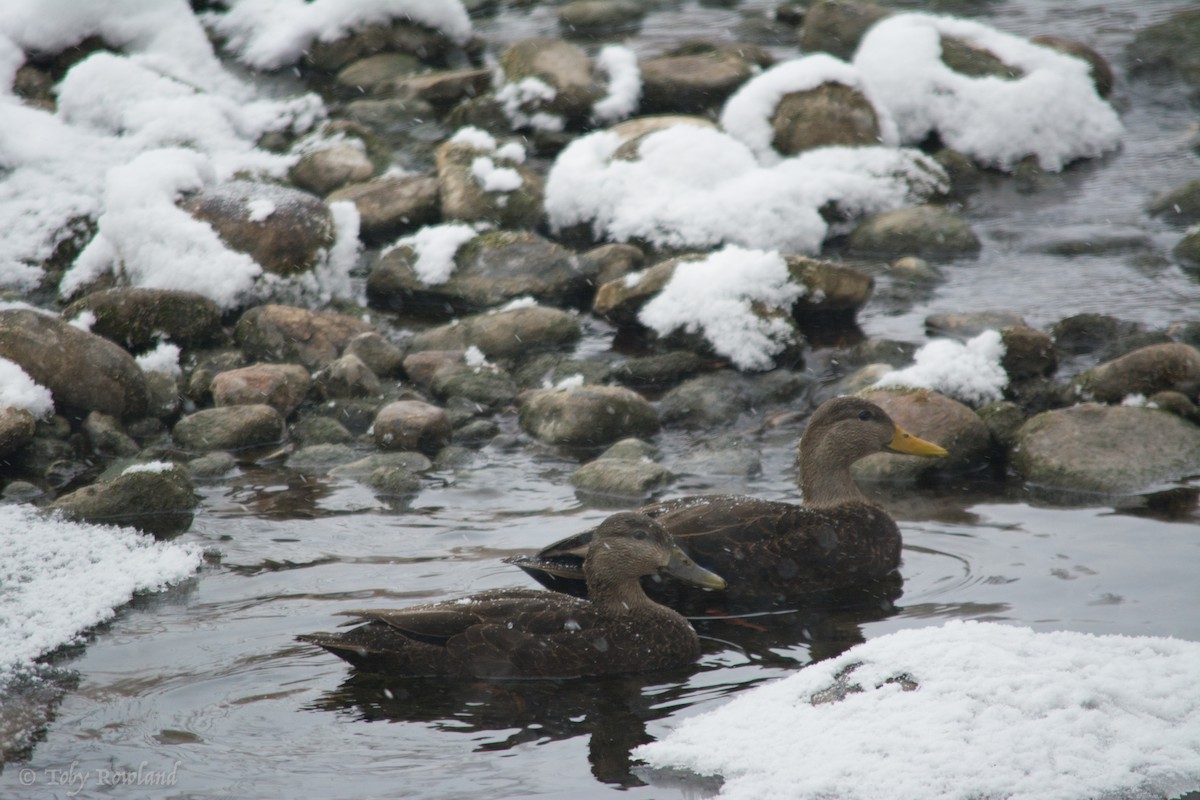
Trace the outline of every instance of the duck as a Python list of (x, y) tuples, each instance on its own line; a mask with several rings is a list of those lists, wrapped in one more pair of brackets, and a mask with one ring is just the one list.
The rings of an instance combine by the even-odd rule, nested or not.
[(363, 671), (399, 676), (486, 679), (569, 678), (649, 671), (684, 666), (699, 659), (699, 637), (684, 615), (650, 600), (638, 579), (661, 572), (712, 591), (724, 588), (724, 579), (691, 560), (660, 523), (640, 513), (623, 512), (610, 516), (593, 529), (580, 566), (587, 592), (586, 599), (535, 588), (495, 589), (453, 600), (396, 609), (346, 611), (354, 628), (339, 634), (312, 634), (296, 637), (301, 641), (317, 645)]
[[(949, 455), (945, 448), (904, 431), (879, 405), (857, 396), (839, 396), (822, 403), (812, 415), (800, 439), (798, 461), (801, 504), (728, 494), (689, 496), (643, 506), (636, 511), (661, 523), (701, 567), (720, 573), (730, 584), (720, 595), (721, 611), (748, 612), (794, 606), (799, 602), (839, 602), (874, 597), (870, 590), (898, 579), (902, 540), (898, 526), (883, 507), (867, 499), (852, 480), (851, 465), (879, 451), (933, 458)], [(507, 559), (548, 588), (577, 596), (588, 596), (580, 566), (596, 529), (589, 529), (547, 546), (535, 554)], [(654, 575), (642, 581), (651, 599), (688, 613), (710, 613), (713, 595), (672, 580), (668, 576)]]

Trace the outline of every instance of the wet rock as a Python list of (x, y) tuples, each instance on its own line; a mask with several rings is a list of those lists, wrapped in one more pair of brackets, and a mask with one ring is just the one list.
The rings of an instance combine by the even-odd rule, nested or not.
[(631, 358), (623, 362), (611, 371), (612, 377), (624, 385), (636, 389), (670, 387), (693, 375), (701, 369), (704, 363), (702, 358), (693, 352), (685, 350), (675, 350), (664, 353)]
[(647, 11), (640, 3), (631, 0), (574, 0), (558, 8), (559, 27), (564, 34), (570, 36), (598, 36), (634, 32)]
[(291, 429), (291, 439), (297, 441), (304, 447), (323, 444), (347, 444), (354, 440), (353, 434), (343, 425), (338, 421), (330, 417), (309, 415), (299, 418)]
[(443, 365), (433, 373), (430, 390), (439, 399), (464, 398), (486, 409), (494, 409), (512, 404), (516, 398), (518, 391), (515, 381), (507, 371), (490, 364), (471, 364), (463, 361)]
[(211, 383), (216, 374), (245, 366), (247, 362), (245, 355), (239, 350), (230, 349), (205, 353), (198, 357), (196, 363), (190, 370), (185, 383), (185, 393), (190, 400), (198, 405), (207, 405), (211, 400)]
[(133, 288), (115, 288), (89, 294), (70, 304), (63, 312), (64, 319), (73, 319), (88, 311), (95, 317), (89, 330), (115, 342), (133, 353), (149, 350), (165, 339), (185, 349), (220, 344), (229, 338), (222, 327), (220, 308), (212, 300), (198, 293), (177, 290)]
[(465, 363), (465, 349), (438, 350), (431, 349), (413, 351), (404, 358), (404, 370), (413, 383), (425, 391), (429, 391), (432, 385), (434, 374), (440, 369), (448, 365), (456, 363)]
[(519, 298), (530, 297), (553, 306), (578, 306), (591, 296), (591, 289), (578, 264), (578, 258), (569, 250), (534, 233), (525, 231), (488, 231), (459, 248), (455, 256), (455, 270), (444, 284), (426, 285), (414, 270), (415, 252), (407, 246), (393, 250), (383, 257), (368, 276), (367, 291), (372, 305), (383, 308), (408, 310), (442, 318), (480, 312)]
[(989, 310), (978, 312), (931, 314), (925, 318), (925, 329), (930, 336), (944, 336), (963, 341), (973, 338), (987, 330), (1026, 327), (1024, 319), (1018, 312), (1005, 310)]
[(336, 467), (330, 471), (330, 475), (362, 481), (366, 481), (378, 470), (388, 470), (401, 469), (411, 473), (422, 473), (432, 468), (432, 461), (420, 452), (412, 451), (402, 451), (400, 452), (374, 453), (358, 460)]
[(888, 9), (869, 3), (840, 0), (821, 0), (810, 7), (805, 14), (800, 36), (800, 46), (806, 52), (824, 51), (847, 61), (853, 56), (863, 35), (876, 22), (891, 13)]
[(838, 362), (851, 366), (861, 366), (869, 364), (888, 364), (897, 370), (912, 363), (918, 347), (912, 343), (876, 337), (872, 337), (853, 346), (838, 358)]
[[(498, 151), (482, 149), (465, 142), (447, 141), (438, 147), (436, 158), (441, 213), (442, 219), (489, 223), (497, 226), (521, 229), (537, 227), (543, 217), (544, 179), (522, 163), (501, 156)], [(513, 170), (519, 178), (519, 186), (511, 189), (507, 183), (503, 189), (490, 188), (486, 175), (496, 169)], [(479, 164), (486, 165), (487, 172), (479, 173)]]
[(1200, 408), (1188, 396), (1181, 392), (1169, 390), (1154, 393), (1147, 398), (1146, 407), (1162, 409), (1196, 425), (1200, 425)]
[(1154, 197), (1147, 206), (1148, 212), (1155, 216), (1160, 216), (1167, 221), (1177, 224), (1192, 225), (1200, 222), (1200, 179), (1194, 179)]
[(1018, 474), (1031, 483), (1048, 488), (1105, 493), (1132, 493), (1193, 474), (1200, 459), (1200, 428), (1167, 412), (1146, 408), (1088, 403), (1036, 415), (1020, 428), (1010, 462)]
[(786, 261), (791, 280), (804, 287), (806, 293), (796, 301), (794, 313), (802, 322), (805, 315), (824, 313), (843, 313), (854, 314), (866, 304), (874, 291), (874, 279), (860, 270), (826, 261), (800, 256), (787, 256)]
[(356, 355), (346, 354), (332, 362), (315, 376), (314, 386), (323, 398), (328, 399), (343, 397), (371, 397), (380, 395), (382, 391), (382, 384), (374, 372)]
[(1108, 315), (1088, 313), (1071, 316), (1063, 319), (1051, 326), (1051, 331), (1057, 350), (1066, 355), (1078, 355), (1104, 351), (1114, 346), (1117, 342), (1130, 339), (1138, 334), (1140, 330), (1136, 323), (1125, 322)]
[(158, 463), (131, 466), (113, 480), (90, 485), (59, 498), (48, 507), (70, 519), (92, 523), (128, 526), (159, 536), (167, 536), (185, 531), (190, 527), (198, 500), (189, 474), (183, 466)]
[(1115, 80), (1111, 66), (1104, 57), (1091, 47), (1080, 41), (1054, 35), (1039, 35), (1030, 38), (1032, 42), (1081, 59), (1088, 62), (1090, 74), (1098, 95), (1103, 98), (1108, 98), (1111, 94)]
[(650, 403), (638, 394), (622, 387), (594, 386), (581, 386), (562, 390), (555, 389), (533, 390), (522, 397), (519, 410), (519, 420), (521, 428), (538, 439), (553, 444), (580, 446), (593, 446), (606, 444), (628, 436), (648, 436), (658, 431), (660, 424), (658, 414)]
[(881, 135), (878, 119), (873, 105), (861, 91), (835, 82), (828, 82), (809, 90), (789, 93), (783, 96), (771, 117), (773, 131), (772, 148), (784, 155), (792, 155), (821, 146), (840, 146), (878, 145)]
[(411, 349), (415, 352), (423, 350), (463, 350), (473, 346), (489, 359), (521, 360), (549, 350), (560, 350), (571, 346), (581, 338), (581, 328), (576, 315), (549, 306), (529, 305), (466, 317), (454, 323), (430, 329), (419, 334), (412, 340)]
[(1176, 244), (1172, 251), (1173, 256), (1178, 260), (1181, 266), (1193, 272), (1200, 271), (1200, 231), (1193, 231), (1188, 234)]
[(701, 256), (689, 254), (660, 262), (638, 273), (602, 284), (596, 292), (592, 308), (593, 313), (620, 328), (629, 329), (642, 329), (638, 316), (643, 306), (664, 289), (673, 276), (676, 268), (681, 262), (698, 260)]
[(852, 469), (855, 479), (871, 481), (898, 482), (913, 481), (930, 476), (960, 474), (977, 469), (986, 464), (991, 452), (991, 440), (989, 430), (979, 416), (966, 405), (938, 393), (926, 390), (868, 390), (861, 395), (883, 408), (896, 423), (912, 434), (940, 445), (949, 451), (949, 455), (939, 460), (891, 453), (874, 454), (856, 463)]
[(372, 55), (352, 62), (338, 72), (334, 82), (338, 94), (349, 99), (353, 99), (365, 95), (377, 95), (394, 91), (396, 84), (406, 78), (425, 69), (420, 60), (411, 54), (390, 52)]
[(406, 353), (401, 348), (378, 333), (372, 331), (357, 335), (348, 342), (344, 350), (344, 354), (357, 356), (373, 373), (381, 378), (398, 377), (403, 374), (403, 360)]
[(985, 174), (967, 154), (948, 148), (942, 148), (932, 154), (932, 158), (942, 169), (949, 181), (949, 188), (944, 192), (944, 197), (959, 200), (963, 200), (978, 190), (983, 183)]
[(998, 401), (986, 405), (978, 409), (977, 413), (986, 426), (994, 441), (1006, 452), (1016, 445), (1017, 432), (1027, 419), (1025, 413), (1017, 404), (1007, 401)]
[(747, 44), (717, 45), (699, 41), (673, 51), (667, 55), (642, 61), (639, 65), (643, 82), (641, 111), (646, 114), (700, 114), (720, 106), (761, 67), (773, 63), (773, 58), (759, 47)]
[(375, 168), (362, 143), (354, 139), (345, 139), (305, 153), (289, 172), (289, 179), (299, 188), (323, 196), (348, 184), (355, 184), (369, 180), (374, 173)]
[(440, 140), (449, 133), (436, 119), (436, 111), (431, 104), (414, 97), (390, 97), (385, 99), (366, 99), (349, 102), (342, 107), (341, 116), (347, 121), (367, 133), (382, 146), (394, 149), (408, 149), (415, 152), (427, 148), (430, 139)]
[(287, 457), (287, 466), (291, 469), (311, 474), (325, 474), (335, 467), (350, 463), (358, 459), (359, 455), (353, 448), (343, 443), (320, 443), (304, 446)]
[(551, 89), (552, 98), (537, 98), (522, 104), (520, 112), (527, 117), (540, 113), (562, 116), (568, 124), (585, 121), (589, 117), (593, 104), (604, 95), (604, 90), (593, 74), (591, 61), (584, 50), (561, 39), (539, 37), (522, 40), (512, 45), (501, 54), (500, 63), (507, 85), (516, 85), (527, 79), (536, 79)]
[(186, 468), (193, 480), (215, 480), (223, 478), (235, 469), (237, 465), (236, 459), (231, 453), (219, 451), (204, 454), (187, 462)]
[(368, 433), (378, 412), (385, 402), (382, 398), (335, 398), (313, 408), (311, 414), (327, 417), (345, 427), (353, 435), (363, 435)]
[(1109, 223), (1105, 224), (1069, 226), (1053, 229), (1039, 241), (1032, 243), (1030, 250), (1056, 256), (1105, 255), (1113, 256), (1120, 253), (1152, 253), (1155, 248), (1154, 241), (1135, 225), (1122, 226)]
[(374, 470), (362, 482), (375, 491), (377, 495), (388, 497), (403, 497), (417, 494), (421, 488), (420, 478), (401, 466), (383, 466)]
[(848, 240), (848, 250), (855, 255), (894, 257), (905, 255), (916, 255), (926, 258), (949, 259), (974, 255), (981, 249), (981, 243), (968, 224), (952, 212), (939, 206), (924, 205), (883, 212), (869, 218), (857, 226), (851, 233)]
[(640, 248), (626, 243), (612, 243), (593, 248), (579, 255), (579, 269), (585, 274), (592, 285), (597, 287), (605, 283), (622, 278), (626, 275), (642, 268), (645, 260), (644, 254)]
[(414, 175), (399, 177), (383, 177), (364, 183), (350, 184), (333, 192), (326, 198), (329, 203), (344, 200), (353, 202), (360, 216), (360, 237), (368, 244), (379, 245), (388, 243), (401, 235), (438, 221), (440, 211), (437, 179), (430, 177)]
[(316, 39), (305, 53), (305, 65), (309, 71), (325, 73), (332, 75), (354, 62), (378, 53), (402, 53), (411, 54), (427, 64), (441, 64), (454, 48), (453, 44), (443, 33), (403, 20), (397, 20), (387, 24), (371, 25), (333, 40)]
[(259, 363), (214, 375), (210, 388), (214, 403), (218, 406), (251, 405), (265, 404), (274, 408), (285, 418), (291, 415), (305, 399), (312, 383), (308, 370), (297, 364), (263, 364)]
[(318, 369), (333, 361), (355, 336), (374, 331), (373, 326), (357, 318), (332, 312), (315, 311), (297, 307), (269, 304), (248, 309), (239, 319), (235, 329), (235, 339), (247, 356), (256, 360), (279, 362), (297, 362), (310, 369)]
[(1135, 75), (1167, 74), (1179, 77), (1195, 88), (1200, 86), (1200, 9), (1185, 8), (1175, 12), (1162, 21), (1140, 30), (1126, 48), (1126, 59), (1131, 71)]
[(761, 453), (759, 448), (739, 434), (727, 433), (703, 440), (693, 446), (673, 463), (676, 473), (712, 477), (716, 476), (741, 478), (743, 479), (753, 477), (761, 473)]
[(33, 439), (36, 431), (36, 422), (31, 412), (20, 408), (6, 407), (0, 409), (0, 459), (6, 459), (20, 450)]
[(1001, 338), (1005, 351), (1000, 363), (1011, 381), (1020, 381), (1031, 378), (1048, 376), (1057, 369), (1057, 359), (1053, 340), (1049, 335), (1026, 326), (1015, 326), (1001, 329)]
[(181, 418), (173, 428), (172, 435), (175, 441), (186, 450), (197, 452), (216, 450), (236, 451), (281, 442), (284, 432), (284, 419), (274, 407), (264, 404), (225, 406), (202, 410)]
[(558, 386), (564, 382), (593, 385), (609, 383), (613, 375), (613, 369), (610, 363), (594, 357), (585, 359), (564, 357), (561, 353), (541, 353), (522, 361), (513, 373), (519, 387), (524, 388), (550, 388)]
[(596, 497), (611, 501), (623, 501), (633, 504), (644, 501), (654, 493), (669, 484), (673, 477), (670, 471), (661, 465), (647, 459), (633, 459), (602, 456), (579, 467), (571, 476), (570, 481), (585, 497)]
[(415, 400), (400, 400), (388, 404), (380, 409), (374, 420), (374, 442), (382, 451), (411, 450), (431, 455), (451, 442), (452, 426), (446, 411), (431, 404)]
[(827, 400), (840, 395), (858, 393), (869, 387), (873, 386), (885, 375), (895, 369), (893, 365), (885, 363), (866, 364), (835, 380), (816, 387), (812, 399), (814, 406), (819, 405)]
[(140, 448), (133, 438), (129, 436), (117, 418), (92, 410), (85, 419), (82, 425), (82, 430), (92, 451), (98, 455), (128, 458), (136, 456)]
[(729, 370), (704, 374), (688, 380), (666, 393), (659, 402), (663, 423), (690, 428), (708, 428), (725, 425), (736, 421), (740, 415), (751, 410), (755, 399), (749, 380), (737, 373)]
[(337, 236), (330, 210), (320, 199), (299, 190), (275, 184), (236, 180), (203, 190), (182, 203), (182, 207), (196, 218), (210, 224), (230, 248), (248, 255), (268, 272), (283, 276), (289, 276), (312, 269), (319, 264)]
[(140, 417), (146, 413), (148, 400), (145, 376), (130, 354), (108, 339), (76, 328), (58, 318), (26, 309), (0, 309), (0, 356), (16, 363), (37, 383), (45, 387), (52, 393), (56, 406), (89, 411), (95, 410), (123, 419)]
[(978, 78), (993, 77), (1005, 80), (1014, 80), (1024, 76), (1024, 72), (1018, 67), (1007, 64), (997, 55), (991, 51), (966, 40), (942, 34), (940, 43), (941, 49), (941, 61), (949, 68), (963, 75)]
[(1065, 388), (1064, 399), (1068, 403), (1079, 399), (1092, 400), (1102, 403), (1118, 403), (1130, 395), (1148, 396), (1160, 391), (1179, 390), (1194, 392), (1200, 389), (1200, 351), (1188, 345), (1177, 343), (1165, 343), (1141, 348), (1118, 358), (1101, 364), (1074, 377)]
[(438, 107), (447, 107), (466, 99), (478, 97), (486, 93), (492, 84), (493, 72), (488, 69), (463, 69), (461, 70), (440, 71), (411, 77), (395, 82), (395, 90), (401, 93), (413, 96)]

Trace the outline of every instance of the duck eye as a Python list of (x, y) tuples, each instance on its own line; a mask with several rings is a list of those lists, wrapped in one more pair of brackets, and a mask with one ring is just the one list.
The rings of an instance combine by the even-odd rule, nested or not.
[(647, 532), (643, 530), (638, 530), (633, 534), (633, 538), (637, 540), (645, 540), (647, 537)]
[(872, 413), (868, 410), (864, 410), (859, 412), (858, 417), (860, 420), (867, 421), (872, 418)]

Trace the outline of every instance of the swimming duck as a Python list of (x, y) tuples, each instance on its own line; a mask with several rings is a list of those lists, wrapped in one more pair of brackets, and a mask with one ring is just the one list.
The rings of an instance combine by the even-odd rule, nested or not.
[(344, 633), (304, 635), (297, 638), (318, 645), (363, 670), (397, 675), (490, 678), (559, 678), (632, 672), (680, 666), (696, 660), (700, 652), (697, 634), (682, 614), (649, 600), (638, 578), (664, 571), (678, 579), (716, 590), (725, 587), (722, 578), (694, 564), (661, 525), (643, 514), (624, 511), (608, 518), (593, 530), (580, 568), (589, 599), (535, 589), (497, 589), (454, 600), (393, 610), (344, 611), (360, 625)]
[[(685, 497), (644, 506), (637, 511), (660, 522), (700, 565), (723, 575), (730, 584), (718, 599), (723, 609), (743, 611), (782, 606), (803, 599), (834, 598), (894, 575), (900, 563), (901, 535), (896, 523), (883, 508), (868, 500), (852, 481), (851, 464), (881, 450), (928, 457), (945, 457), (947, 450), (903, 431), (880, 406), (861, 398), (846, 396), (826, 401), (813, 414), (799, 445), (799, 480), (803, 505), (736, 495), (708, 495)], [(548, 546), (535, 555), (508, 559), (547, 587), (582, 597), (588, 593), (580, 567), (583, 554), (596, 532), (593, 528)], [(711, 608), (715, 596), (657, 575), (643, 581), (649, 596), (678, 610), (701, 611)]]

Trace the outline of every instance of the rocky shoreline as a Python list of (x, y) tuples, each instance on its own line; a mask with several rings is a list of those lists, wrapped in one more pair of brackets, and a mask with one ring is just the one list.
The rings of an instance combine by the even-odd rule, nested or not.
[[(527, 40), (500, 51), (404, 21), (375, 26), (310, 49), (299, 67), (307, 85), (325, 97), (331, 115), (292, 166), (288, 185), (247, 178), (188, 193), (178, 205), (285, 287), (271, 302), (221, 302), (198, 292), (133, 286), (118, 269), (65, 288), (61, 281), (95, 231), (95, 220), (81, 220), (62, 236), (29, 308), (0, 309), (0, 353), (53, 395), (55, 413), (40, 419), (23, 408), (0, 408), (0, 484), (8, 501), (36, 503), (79, 520), (127, 524), (163, 537), (188, 529), (197, 501), (193, 487), (257, 460), (362, 481), (381, 496), (402, 498), (419, 492), (423, 475), (501, 436), (564, 449), (581, 462), (571, 481), (584, 494), (633, 505), (670, 486), (674, 475), (655, 459), (654, 437), (662, 428), (703, 432), (717, 457), (742, 470), (737, 444), (714, 435), (747, 413), (806, 413), (828, 395), (863, 390), (914, 434), (943, 444), (953, 457), (933, 464), (886, 454), (870, 458), (856, 469), (860, 480), (921, 481), (1008, 471), (1037, 486), (1103, 495), (1142, 493), (1196, 474), (1200, 458), (1200, 319), (1152, 331), (1107, 316), (1078, 314), (1036, 331), (1014, 313), (926, 319), (929, 335), (968, 343), (988, 329), (999, 333), (1003, 379), (997, 398), (876, 383), (881, 376), (913, 366), (917, 344), (864, 338), (854, 324), (876, 287), (867, 262), (886, 261), (893, 276), (937, 285), (938, 263), (972, 256), (981, 243), (956, 211), (982, 173), (1020, 182), (1046, 167), (1032, 154), (999, 171), (949, 147), (930, 148), (904, 180), (909, 204), (869, 215), (822, 207), (831, 235), (821, 253), (787, 253), (781, 260), (790, 294), (786, 302), (751, 304), (771, 339), (768, 364), (724, 351), (694, 325), (658, 331), (644, 313), (680, 273), (712, 258), (712, 248), (666, 246), (634, 235), (610, 242), (598, 223), (555, 224), (546, 210), (555, 158), (599, 129), (614, 137), (609, 163), (636, 162), (651, 134), (681, 125), (708, 130), (725, 101), (775, 61), (761, 44), (695, 46), (640, 63), (641, 100), (631, 120), (601, 125), (619, 66), (598, 64), (586, 47), (637, 23), (641, 6), (621, 0), (581, 0), (558, 9), (566, 38)], [(782, 156), (877, 141), (883, 134), (862, 92), (828, 81), (780, 99), (770, 142)], [(803, 10), (788, 4), (770, 21), (813, 51), (847, 58), (869, 25), (892, 12), (866, 4), (824, 1)], [(1186, 10), (1137, 35), (1128, 55), (1138, 70), (1165, 69), (1200, 88), (1197, 64), (1179, 56), (1178, 43), (1200, 38), (1200, 14)], [(300, 304), (347, 232), (336, 209), (352, 203), (363, 253), (351, 273), (362, 299)], [(17, 75), (17, 91), (30, 105), (53, 109), (55, 83), (77, 62), (109, 46), (93, 40), (60, 54), (32, 53)], [(972, 43), (943, 37), (943, 62), (963, 75), (1011, 76), (1014, 67)], [(1200, 222), (1200, 180), (1147, 199), (1147, 211), (1183, 228)], [(450, 275), (431, 277), (429, 228), (459, 227)], [(1112, 88), (1111, 68), (1083, 44), (1049, 37), (1042, 45), (1085, 58), (1100, 96)], [(1197, 232), (1192, 228), (1173, 250), (1181, 269), (1197, 269)], [(597, 327), (611, 332), (614, 347), (580, 356), (575, 345)], [(276, 133), (259, 146), (291, 153), (297, 138)], [(522, 436), (503, 433), (497, 419), (516, 414)], [(484, 64), (493, 55), (503, 78)]]

